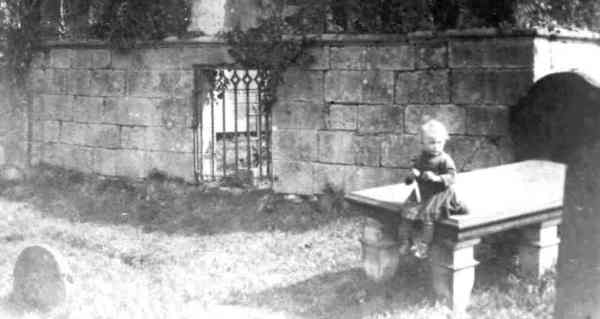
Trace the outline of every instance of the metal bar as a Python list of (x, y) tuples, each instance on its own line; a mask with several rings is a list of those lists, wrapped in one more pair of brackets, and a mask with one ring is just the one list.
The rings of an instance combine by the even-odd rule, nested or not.
[[(227, 164), (226, 159), (227, 155), (226, 142), (227, 137), (226, 135), (227, 131), (226, 126), (226, 111), (227, 107), (226, 102), (226, 90), (223, 90), (222, 95), (223, 93), (222, 104), (222, 148), (223, 152), (222, 159), (222, 163), (223, 177), (227, 176), (226, 170)], [(225, 76), (224, 73), (223, 76)]]
[(266, 140), (267, 146), (266, 144), (267, 160), (267, 177), (272, 183), (272, 154), (271, 150), (272, 136), (271, 138), (272, 131), (271, 114), (270, 112), (266, 112), (265, 116), (266, 124), (265, 123), (266, 129), (265, 127), (266, 133)]
[(199, 184), (198, 169), (198, 159), (197, 144), (198, 138), (197, 133), (198, 114), (197, 109), (199, 89), (199, 84), (198, 86), (199, 78), (199, 70), (195, 66), (194, 71), (194, 85), (192, 95), (192, 112), (193, 116), (192, 123), (193, 147), (193, 167), (194, 181)]
[[(250, 135), (251, 131), (250, 124), (250, 90), (249, 83), (245, 83), (246, 99), (246, 136), (247, 144), (246, 142), (247, 150), (247, 166), (248, 170), (251, 170), (252, 164), (251, 152)], [(245, 76), (249, 75), (248, 74), (248, 70), (245, 70)]]
[(213, 181), (216, 179), (215, 174), (215, 133), (214, 112), (214, 92), (215, 91), (211, 90), (211, 146), (211, 178)]
[(258, 138), (257, 142), (258, 146), (258, 157), (259, 173), (259, 177), (262, 178), (263, 176), (262, 150), (262, 113), (263, 115), (262, 108), (262, 101), (261, 97), (260, 86), (257, 85), (258, 90), (257, 91), (257, 99), (258, 103), (257, 106), (258, 110), (258, 114), (257, 119), (258, 117), (257, 126), (257, 134)]
[[(234, 127), (235, 151), (234, 149), (235, 155), (234, 153), (235, 159), (235, 173), (237, 174), (239, 169), (238, 164), (239, 157), (238, 152), (239, 143), (238, 138), (238, 95), (237, 97), (238, 91), (238, 82), (236, 82), (235, 81), (233, 90), (234, 98)], [(237, 69), (233, 71), (237, 74)]]
[[(202, 105), (200, 105), (200, 109), (197, 110), (198, 114), (198, 124), (196, 129), (199, 133), (199, 149), (198, 147), (199, 153), (199, 157), (200, 155), (199, 161), (200, 179), (204, 182), (204, 161), (203, 138), (203, 131), (204, 125), (203, 121), (204, 99), (207, 93), (203, 90), (201, 95), (199, 101), (202, 101)], [(203, 85), (206, 84), (207, 79), (203, 78), (204, 81)]]

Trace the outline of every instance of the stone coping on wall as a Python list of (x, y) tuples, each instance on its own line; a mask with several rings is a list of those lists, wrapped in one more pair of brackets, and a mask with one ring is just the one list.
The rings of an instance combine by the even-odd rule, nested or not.
[[(596, 33), (589, 31), (582, 31), (566, 30), (550, 31), (542, 29), (509, 29), (487, 28), (474, 28), (470, 29), (454, 29), (442, 31), (419, 31), (406, 34), (335, 34), (307, 35), (308, 38), (317, 42), (328, 43), (378, 43), (401, 42), (414, 42), (422, 40), (435, 39), (468, 38), (486, 38), (521, 37), (544, 38), (555, 40), (576, 40), (590, 42), (600, 42), (600, 33)], [(201, 36), (197, 37), (181, 39), (173, 37), (167, 38), (163, 41), (151, 42), (140, 42), (139, 47), (163, 47), (205, 45), (222, 45), (226, 44), (226, 39), (218, 36)], [(106, 47), (107, 42), (99, 40), (47, 40), (40, 47)]]

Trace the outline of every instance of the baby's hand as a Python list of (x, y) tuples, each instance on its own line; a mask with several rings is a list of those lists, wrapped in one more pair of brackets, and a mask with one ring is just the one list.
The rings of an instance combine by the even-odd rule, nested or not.
[(427, 171), (423, 173), (423, 179), (435, 182), (439, 182), (441, 179), (440, 177), (431, 171)]
[(421, 173), (418, 169), (414, 168), (412, 169), (411, 170), (411, 177), (416, 178), (418, 178), (419, 177)]
[(416, 169), (413, 168), (405, 179), (405, 184), (410, 184), (414, 182), (416, 178), (418, 178), (420, 174), (420, 171)]

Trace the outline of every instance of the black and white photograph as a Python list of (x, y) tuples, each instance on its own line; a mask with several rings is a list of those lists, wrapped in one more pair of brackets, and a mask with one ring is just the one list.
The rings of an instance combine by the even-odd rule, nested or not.
[(0, 319), (600, 319), (600, 0), (0, 0)]

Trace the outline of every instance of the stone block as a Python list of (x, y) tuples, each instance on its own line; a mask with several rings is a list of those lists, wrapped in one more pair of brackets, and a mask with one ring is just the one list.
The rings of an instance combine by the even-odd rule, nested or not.
[(313, 164), (308, 162), (277, 160), (273, 160), (273, 191), (280, 193), (311, 194), (313, 194)]
[(384, 137), (382, 144), (382, 155), (381, 163), (383, 167), (400, 168), (408, 168), (412, 166), (412, 160), (420, 154), (420, 141), (418, 137), (413, 135), (388, 135)]
[(414, 53), (411, 45), (382, 45), (369, 48), (367, 58), (367, 65), (368, 69), (395, 70), (408, 70), (413, 69), (414, 61)]
[(179, 69), (181, 65), (181, 56), (182, 50), (179, 48), (151, 48), (139, 50), (134, 54), (134, 66), (141, 69), (156, 69), (160, 70)]
[(367, 60), (368, 48), (367, 46), (352, 45), (346, 46), (339, 46), (341, 47), (334, 46), (330, 47), (330, 63), (331, 69), (336, 70), (362, 70), (366, 69)]
[(32, 141), (40, 142), (44, 141), (44, 122), (46, 121), (35, 120), (33, 121), (32, 122)]
[(160, 127), (148, 127), (146, 131), (147, 134), (146, 139), (146, 145), (149, 150), (168, 152), (192, 152), (193, 148), (193, 141), (192, 130), (188, 128), (176, 127), (170, 128)]
[(71, 122), (62, 122), (61, 132), (62, 130), (61, 141), (62, 143), (80, 145), (84, 145), (85, 141), (85, 137), (87, 133), (88, 127), (87, 129), (87, 124), (83, 124)]
[(116, 174), (118, 176), (123, 176), (132, 178), (137, 179), (145, 178), (150, 170), (150, 156), (147, 151), (131, 150), (119, 150), (116, 156), (116, 164), (115, 162)]
[(305, 68), (312, 70), (326, 70), (330, 68), (330, 48), (327, 46), (323, 46), (321, 47), (315, 47), (307, 49), (307, 54), (313, 57), (315, 59), (309, 64)]
[(377, 167), (356, 167), (353, 175), (349, 176), (345, 191), (348, 192), (355, 191), (367, 188), (399, 183), (403, 182), (409, 171), (408, 169), (389, 168)]
[(322, 118), (323, 114), (323, 102), (317, 102), (279, 101), (272, 109), (273, 125), (279, 129), (318, 129), (323, 127), (323, 122)]
[(336, 70), (407, 70), (413, 68), (413, 53), (409, 45), (379, 46), (355, 46), (330, 47), (330, 57), (331, 69)]
[[(44, 147), (45, 149), (45, 145), (44, 143), (32, 142), (31, 145), (31, 156), (30, 163), (32, 166), (36, 166), (40, 165), (43, 161), (44, 154), (45, 152)], [(4, 159), (4, 156), (2, 156), (2, 160), (0, 162), (3, 166), (6, 162)], [(26, 149), (26, 143), (24, 143), (24, 149)]]
[(327, 102), (371, 103), (374, 104), (391, 104), (394, 92), (393, 83), (393, 71), (331, 71), (326, 73), (325, 78), (325, 98)]
[(114, 150), (110, 149), (96, 148), (94, 151), (94, 172), (103, 175), (110, 176), (114, 176), (118, 174), (116, 168), (117, 164), (122, 158), (118, 155), (125, 150)]
[(68, 95), (50, 95), (46, 94), (40, 96), (43, 109), (43, 119), (62, 120), (67, 121), (72, 119), (72, 113), (73, 97)]
[(192, 153), (183, 153), (161, 152), (153, 152), (149, 153), (149, 167), (152, 169), (157, 169), (169, 175), (169, 176), (182, 178), (189, 182), (194, 182), (193, 162), (194, 162)]
[(175, 87), (178, 81), (177, 77), (178, 73), (167, 71), (160, 72), (158, 71), (137, 71), (133, 72), (128, 72), (127, 81), (128, 94), (137, 97), (166, 97), (172, 95)]
[(479, 107), (470, 107), (466, 109), (467, 119), (467, 134), (472, 135), (504, 136), (509, 135), (509, 128), (510, 124), (509, 119), (509, 109), (504, 106), (493, 106)]
[(323, 92), (323, 86), (324, 76), (322, 71), (312, 71), (302, 70), (294, 68), (285, 72), (283, 80), (278, 89), (281, 97), (282, 97), (287, 101), (304, 101), (318, 103), (322, 103), (324, 95)]
[(448, 49), (446, 41), (432, 41), (430, 42), (422, 42), (415, 45), (416, 58), (415, 59), (415, 65), (417, 69), (431, 69), (446, 68), (448, 65)]
[[(552, 44), (551, 46), (552, 41), (546, 38), (535, 38), (533, 41), (535, 47), (534, 50), (533, 64), (534, 76), (534, 82), (536, 82), (543, 77), (548, 74), (553, 73), (553, 58), (557, 58), (553, 55)], [(566, 55), (564, 56), (571, 59), (570, 55)], [(564, 55), (559, 55), (562, 57)]]
[(109, 148), (120, 148), (120, 130), (117, 125), (105, 124), (87, 124), (87, 131), (85, 135), (84, 145), (94, 146), (98, 147)]
[(122, 148), (129, 149), (138, 149), (147, 150), (147, 136), (146, 127), (136, 126), (122, 126), (121, 129), (121, 138), (120, 143)]
[(318, 159), (320, 162), (329, 163), (333, 163), (354, 164), (354, 159), (353, 146), (354, 134), (350, 132), (336, 131), (320, 131), (317, 135)]
[(475, 40), (468, 40), (454, 39), (449, 42), (450, 60), (450, 67), (455, 68), (501, 67), (502, 68), (529, 68), (533, 66), (534, 45), (532, 38), (508, 38), (502, 39), (494, 38), (490, 38)]
[(101, 69), (108, 68), (111, 64), (111, 54), (109, 50), (103, 49), (78, 49), (73, 52), (72, 66), (73, 68), (94, 69)]
[(406, 108), (405, 122), (406, 126), (406, 132), (412, 134), (420, 134), (420, 126), (429, 120), (434, 119), (443, 123), (450, 134), (465, 134), (466, 130), (466, 110), (462, 107), (451, 105), (408, 105)]
[(354, 164), (358, 165), (367, 166), (372, 166), (376, 167), (380, 166), (381, 160), (381, 150), (383, 138), (381, 136), (367, 135), (356, 135), (353, 139), (352, 148), (352, 152), (354, 155)]
[(325, 108), (324, 118), (324, 122), (325, 128), (335, 130), (356, 130), (358, 126), (358, 105), (348, 105), (328, 104)]
[(397, 74), (395, 89), (395, 103), (400, 104), (405, 104), (409, 103), (420, 104), (450, 103), (449, 72), (446, 70), (428, 70), (426, 71), (402, 72)]
[(404, 113), (403, 107), (387, 105), (358, 105), (358, 128), (359, 132), (364, 133), (401, 132), (403, 131)]
[(70, 68), (71, 66), (71, 61), (73, 54), (73, 50), (69, 49), (51, 49), (49, 55), (50, 53), (50, 64), (49, 66), (53, 68)]
[(314, 163), (314, 177), (311, 182), (313, 183), (313, 193), (322, 193), (328, 184), (329, 185), (341, 190), (348, 191), (348, 186), (351, 182), (351, 181), (358, 167), (350, 165), (340, 165), (330, 164)]
[(47, 76), (46, 71), (42, 69), (32, 69), (29, 74), (27, 80), (28, 84), (31, 88), (34, 93), (45, 93), (47, 90), (49, 80)]
[(32, 69), (42, 68), (46, 68), (50, 66), (50, 53), (47, 51), (38, 51), (36, 52), (35, 52), (32, 58), (31, 65), (30, 65)]
[(317, 130), (278, 130), (272, 132), (272, 155), (273, 159), (284, 160), (311, 161), (315, 161), (317, 157)]
[(191, 70), (184, 71), (176, 71), (172, 73), (174, 79), (173, 90), (173, 95), (175, 96), (182, 97), (191, 96), (194, 88), (194, 72)]
[(79, 122), (98, 123), (105, 122), (105, 120), (111, 120), (109, 119), (105, 119), (103, 114), (104, 106), (104, 99), (100, 97), (74, 96), (72, 103), (72, 117), (73, 121)]
[(92, 75), (91, 71), (87, 70), (79, 69), (70, 69), (67, 74), (67, 83), (66, 92), (70, 94), (76, 94), (87, 95), (91, 93), (91, 81)]
[(476, 169), (500, 165), (512, 162), (514, 160), (514, 156), (510, 142), (508, 138), (490, 137), (468, 137), (454, 137), (449, 140), (446, 146), (445, 150), (455, 161), (458, 171), (468, 171)]
[(531, 69), (522, 70), (518, 69), (512, 70), (453, 70), (451, 74), (452, 92), (452, 102), (458, 104), (481, 104), (512, 105), (516, 104), (519, 98), (523, 96), (532, 84), (533, 78), (533, 73)]
[(64, 154), (61, 148), (61, 144), (55, 143), (45, 143), (43, 150), (43, 157), (41, 161), (48, 164), (58, 166), (63, 166), (63, 162)]
[(39, 122), (42, 126), (43, 133), (43, 137), (42, 141), (47, 142), (59, 142), (60, 140), (61, 123), (58, 121), (41, 121), (43, 122)]
[(71, 169), (75, 169), (73, 161), (71, 157), (71, 153), (74, 147), (78, 146), (59, 143), (54, 144), (53, 153), (54, 160), (56, 160), (59, 164), (60, 162), (59, 166)]
[(189, 68), (195, 65), (215, 65), (230, 64), (234, 62), (233, 58), (230, 55), (227, 47), (220, 45), (201, 45), (203, 46), (196, 47), (186, 46), (182, 48), (181, 55), (181, 66), (184, 68)]
[(37, 94), (32, 97), (32, 119), (35, 120), (40, 120), (45, 119), (48, 117), (45, 112), (44, 104), (43, 95), (37, 95)]
[(164, 98), (159, 100), (156, 106), (157, 112), (156, 116), (152, 121), (153, 124), (168, 127), (191, 127), (193, 119), (193, 112), (191, 99), (189, 96), (184, 98)]
[(111, 68), (118, 70), (132, 70), (140, 67), (136, 64), (134, 64), (134, 61), (140, 58), (136, 58), (136, 50), (122, 51), (111, 50)]
[(123, 98), (107, 100), (106, 104), (116, 104), (118, 114), (117, 117), (118, 124), (129, 125), (161, 125), (156, 119), (159, 115), (156, 110), (156, 106), (159, 101), (155, 99), (128, 97)]
[(46, 69), (47, 84), (45, 92), (51, 94), (62, 94), (67, 93), (67, 78), (69, 73), (67, 69)]
[(79, 171), (86, 173), (93, 173), (95, 166), (95, 151), (93, 148), (83, 147), (78, 146), (72, 148), (69, 154), (69, 166)]
[(91, 74), (91, 81), (90, 94), (94, 95), (105, 96), (121, 96), (125, 94), (126, 76), (125, 71), (117, 70), (94, 70)]

